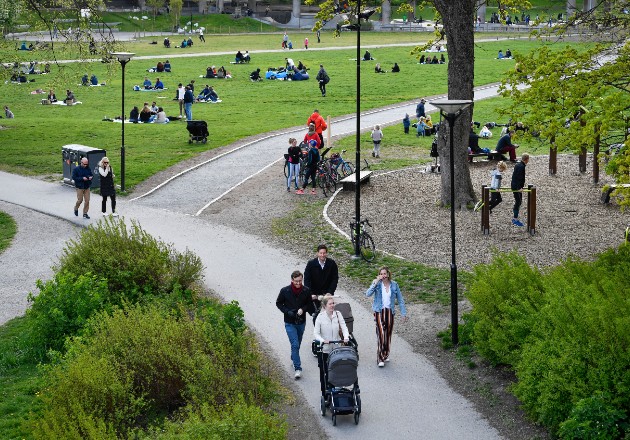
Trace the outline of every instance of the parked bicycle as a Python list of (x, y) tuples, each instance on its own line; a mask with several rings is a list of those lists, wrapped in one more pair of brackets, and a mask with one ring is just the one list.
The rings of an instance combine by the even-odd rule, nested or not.
[(359, 242), (360, 253), (363, 259), (368, 262), (373, 261), (376, 255), (376, 251), (374, 241), (370, 234), (368, 232), (368, 228), (372, 227), (367, 219), (359, 221), (359, 233), (358, 238), (356, 232), (356, 223), (354, 222), (350, 223), (351, 234), (350, 235), (352, 241), (353, 247), (356, 247), (356, 241), (357, 237)]
[(341, 153), (335, 153), (331, 156), (330, 160), (334, 169), (337, 173), (339, 175), (343, 178), (348, 176), (354, 173), (354, 167), (353, 163), (349, 161), (345, 161), (342, 155), (348, 150), (343, 149)]

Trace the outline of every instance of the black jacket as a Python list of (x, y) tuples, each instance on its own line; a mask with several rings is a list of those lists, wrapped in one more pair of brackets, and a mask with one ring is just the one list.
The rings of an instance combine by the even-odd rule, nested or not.
[(304, 273), (304, 285), (309, 288), (314, 295), (322, 295), (327, 293), (334, 294), (336, 290), (338, 281), (338, 267), (335, 261), (327, 257), (323, 270), (317, 257), (309, 261), (306, 266)]
[(513, 173), (511, 183), (511, 190), (519, 190), (524, 188), (525, 184), (525, 171), (526, 165), (523, 161), (516, 163)]
[[(284, 314), (284, 323), (299, 324), (305, 323), (306, 319), (306, 312), (312, 314), (314, 309), (309, 288), (303, 285), (302, 291), (299, 295), (295, 295), (292, 290), (292, 286), (290, 285), (281, 289), (277, 298), (276, 303), (277, 308)], [(298, 317), (297, 312), (300, 308), (303, 310), (303, 314)]]

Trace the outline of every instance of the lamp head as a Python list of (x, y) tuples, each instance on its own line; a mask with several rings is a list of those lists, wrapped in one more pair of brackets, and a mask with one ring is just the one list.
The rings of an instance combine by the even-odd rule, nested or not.
[(473, 105), (473, 100), (437, 100), (435, 101), (431, 101), (431, 105), (432, 105), (441, 110), (444, 114), (449, 115), (453, 115)]
[(122, 64), (126, 63), (131, 60), (131, 59), (135, 54), (136, 53), (120, 52), (113, 52), (109, 54), (113, 57), (114, 57)]

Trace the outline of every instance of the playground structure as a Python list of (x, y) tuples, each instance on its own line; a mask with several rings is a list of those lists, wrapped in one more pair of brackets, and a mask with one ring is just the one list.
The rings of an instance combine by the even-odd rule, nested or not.
[[(489, 208), (490, 198), (490, 191), (496, 191), (510, 193), (515, 191), (507, 188), (503, 188), (499, 190), (495, 190), (486, 185), (482, 185), (481, 228), (484, 235), (489, 235), (490, 231), (490, 212)], [(530, 235), (534, 235), (536, 231), (536, 187), (533, 185), (528, 185), (527, 189), (520, 190), (527, 193), (527, 204), (526, 229)]]

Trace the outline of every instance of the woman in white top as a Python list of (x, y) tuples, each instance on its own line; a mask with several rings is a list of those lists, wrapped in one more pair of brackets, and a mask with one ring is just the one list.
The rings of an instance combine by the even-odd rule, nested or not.
[(344, 319), (341, 313), (334, 310), (335, 303), (333, 295), (328, 294), (318, 297), (322, 305), (322, 313), (319, 313), (315, 322), (314, 331), (314, 339), (323, 344), (322, 352), (318, 357), (318, 365), (320, 369), (320, 381), (322, 396), (325, 396), (326, 387), (325, 378), (325, 372), (327, 375), (328, 361), (328, 356), (335, 344), (330, 344), (330, 341), (338, 341), (342, 339), (346, 344), (349, 340), (349, 332)]
[(380, 128), (380, 125), (376, 125), (374, 129), (371, 134), (371, 137), (373, 141), (374, 147), (374, 149), (372, 155), (373, 157), (380, 158), (380, 144), (383, 137), (383, 134)]

